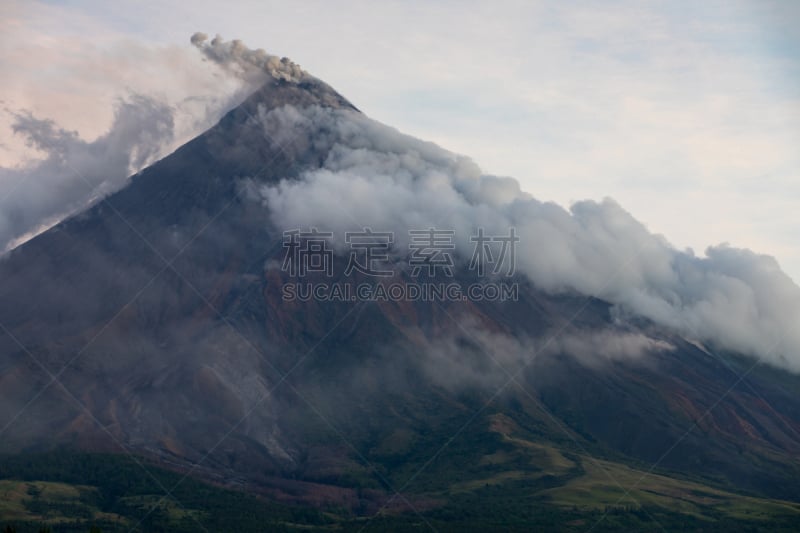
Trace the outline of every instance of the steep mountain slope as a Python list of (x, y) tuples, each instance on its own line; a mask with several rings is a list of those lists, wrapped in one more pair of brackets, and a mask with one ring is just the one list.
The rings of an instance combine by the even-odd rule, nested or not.
[[(327, 504), (370, 515), (380, 509), (435, 509), (451, 494), (499, 485), (529, 492), (540, 500), (574, 506), (585, 486), (601, 487), (592, 505), (658, 505), (688, 499), (690, 507), (704, 504), (688, 492), (718, 490), (800, 502), (800, 378), (734, 354), (713, 352), (649, 321), (618, 318), (609, 303), (568, 292), (552, 295), (518, 276), (519, 298), (514, 301), (284, 301), (281, 287), (298, 279), (274, 266), (284, 260), (283, 232), (249, 190), (319, 167), (347, 133), (320, 128), (311, 135), (286, 137), (283, 124), (261, 121), (266, 110), (318, 108), (357, 114), (357, 110), (325, 84), (311, 78), (299, 83), (272, 80), (210, 130), (136, 176), (126, 188), (28, 242), (0, 260), (0, 423), (2, 452), (43, 451), (59, 448), (136, 453), (166, 466), (223, 483), (238, 483), (280, 500)], [(564, 349), (545, 350), (542, 340), (573, 336), (600, 350), (598, 336), (608, 332), (641, 336), (671, 348), (636, 357), (584, 359)], [(363, 283), (419, 282), (401, 270), (388, 280), (354, 276)], [(302, 281), (352, 283), (341, 272), (332, 278), (312, 273)], [(472, 273), (456, 272), (454, 281), (465, 286), (475, 281)]]

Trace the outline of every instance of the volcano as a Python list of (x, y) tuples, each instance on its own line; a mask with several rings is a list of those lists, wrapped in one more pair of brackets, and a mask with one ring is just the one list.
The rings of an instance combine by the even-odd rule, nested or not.
[[(124, 188), (12, 250), (0, 262), (0, 451), (5, 453), (0, 473), (5, 480), (30, 479), (91, 485), (77, 470), (62, 480), (60, 469), (37, 468), (35, 476), (12, 465), (21, 456), (32, 464), (51, 465), (47, 457), (135, 458), (140, 467), (179, 473), (177, 485), (198, 482), (258, 495), (258, 501), (327, 512), (323, 527), (458, 530), (588, 529), (592, 527), (726, 528), (745, 523), (752, 528), (800, 524), (800, 376), (756, 361), (751, 354), (718, 348), (642, 315), (620, 314), (616, 303), (569, 289), (553, 290), (518, 272), (503, 278), (514, 287), (514, 298), (287, 298), (285, 288), (293, 283), (422, 286), (420, 274), (398, 266), (387, 277), (337, 269), (298, 273), (285, 268), (289, 230), (326, 230), (294, 208), (300, 226), (276, 224), (274, 193), (364, 149), (383, 150), (387, 157), (407, 157), (379, 139), (368, 145), (354, 132), (366, 120), (357, 108), (317, 78), (285, 79), (273, 76), (212, 128), (130, 179)], [(453, 261), (446, 283), (466, 287), (480, 281), (464, 261)], [(177, 490), (172, 485), (126, 523), (124, 529), (135, 528)], [(429, 144), (415, 141), (408, 154), (439, 158)], [(330, 257), (343, 266), (348, 255), (332, 244)], [(634, 355), (626, 342), (606, 342), (610, 338), (639, 343)], [(396, 250), (408, 244), (395, 234)], [(437, 221), (419, 219), (419, 229)], [(198, 506), (200, 518), (214, 514)], [(319, 199), (307, 198), (309, 211)]]

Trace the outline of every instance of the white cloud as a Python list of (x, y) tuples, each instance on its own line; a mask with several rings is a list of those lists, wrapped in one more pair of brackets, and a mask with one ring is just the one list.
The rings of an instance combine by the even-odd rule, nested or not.
[(314, 227), (340, 235), (364, 227), (395, 232), (395, 250), (408, 251), (408, 230), (432, 227), (456, 231), (456, 243), (463, 261), (469, 261), (472, 248), (469, 238), (480, 226), (492, 235), (506, 235), (513, 226), (520, 236), (516, 267), (538, 287), (550, 292), (573, 291), (598, 297), (618, 305), (620, 312), (643, 316), (692, 338), (698, 337), (721, 348), (758, 356), (773, 364), (800, 372), (800, 288), (785, 275), (773, 258), (728, 246), (709, 247), (704, 258), (676, 250), (662, 236), (654, 235), (612, 200), (577, 202), (568, 211), (553, 203), (542, 203), (520, 189), (512, 179), (483, 175), (471, 160), (407, 136), (352, 111), (315, 107), (301, 110), (288, 106), (268, 111), (262, 109), (258, 117), (270, 138), (290, 153), (300, 154), (311, 148), (328, 154), (322, 168), (305, 171), (299, 180), (287, 179), (276, 185), (250, 186), (249, 191), (263, 202), (278, 230)]

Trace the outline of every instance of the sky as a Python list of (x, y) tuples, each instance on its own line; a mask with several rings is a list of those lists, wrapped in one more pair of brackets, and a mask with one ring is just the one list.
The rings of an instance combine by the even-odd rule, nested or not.
[[(116, 2), (82, 1), (46, 2), (7, 0), (0, 5), (0, 108), (29, 111), (89, 140), (102, 136), (113, 122), (116, 99), (132, 92), (158, 96), (185, 106), (188, 115), (212, 107), (214, 94), (229, 95), (237, 90), (230, 80), (198, 73), (204, 66), (188, 39), (196, 30), (242, 40), (249, 46), (290, 58), (331, 85), (370, 117), (474, 159), (485, 173), (514, 176), (534, 197), (567, 206), (576, 201), (612, 197), (653, 232), (663, 234), (678, 249), (690, 247), (701, 256), (706, 247), (724, 242), (772, 255), (795, 281), (800, 280), (800, 149), (800, 34), (793, 29), (800, 18), (800, 3), (788, 1), (718, 2), (453, 2), (228, 2)], [(10, 167), (36, 155), (10, 130), (15, 116), (6, 111), (0, 115), (0, 166)], [(178, 126), (178, 138), (206, 125), (202, 120)]]

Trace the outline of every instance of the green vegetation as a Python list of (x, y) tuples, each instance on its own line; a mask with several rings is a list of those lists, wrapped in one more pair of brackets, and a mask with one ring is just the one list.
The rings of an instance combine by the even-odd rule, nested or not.
[[(172, 488), (182, 476), (147, 463), (148, 475), (135, 460), (121, 456), (60, 453), (0, 457), (0, 531), (19, 533), (107, 532), (136, 530), (148, 532), (255, 531), (423, 531), (432, 526), (439, 531), (585, 531), (595, 525), (594, 531), (636, 530), (641, 531), (796, 531), (800, 522), (800, 504), (739, 495), (693, 482), (657, 475), (647, 476), (625, 499), (613, 479), (626, 487), (633, 487), (643, 475), (639, 470), (608, 461), (595, 461), (513, 436), (501, 419), (493, 429), (499, 438), (475, 468), (484, 467), (481, 476), (467, 480), (461, 471), (432, 485), (435, 489), (408, 495), (410, 502), (422, 510), (421, 514), (390, 508), (372, 518), (373, 512), (305, 506), (280, 504), (191, 479), (182, 482), (171, 497), (164, 497), (164, 487)], [(398, 434), (381, 452), (400, 450), (407, 436)]]
[(86, 533), (93, 526), (104, 532), (129, 530), (136, 524), (141, 531), (197, 532), (201, 523), (208, 531), (284, 531), (292, 524), (322, 526), (331, 521), (321, 511), (306, 507), (290, 507), (264, 501), (250, 495), (220, 488), (188, 478), (181, 483), (170, 497), (165, 497), (164, 487), (173, 488), (183, 476), (147, 464), (147, 473), (134, 459), (112, 455), (53, 453), (46, 454), (7, 456), (0, 458), (0, 527), (13, 526), (18, 533), (37, 532), (44, 526), (52, 528), (53, 533), (79, 532)]

